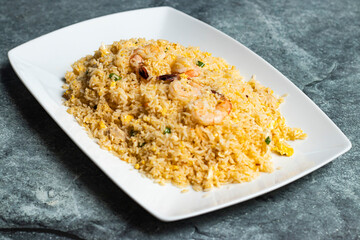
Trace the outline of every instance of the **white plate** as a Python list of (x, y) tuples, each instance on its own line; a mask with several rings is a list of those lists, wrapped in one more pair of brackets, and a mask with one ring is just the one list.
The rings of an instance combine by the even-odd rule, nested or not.
[[(201, 214), (242, 202), (278, 188), (295, 180), (319, 168), (347, 151), (351, 148), (351, 143), (332, 121), (301, 91), (282, 74), (261, 58), (238, 42), (210, 26), (181, 12), (169, 7), (160, 7), (119, 13), (97, 18), (69, 26), (38, 38), (13, 49), (8, 53), (10, 61), (17, 74), (32, 94), (49, 114), (68, 135), (89, 157), (105, 173), (124, 191), (139, 204), (156, 217), (164, 221), (173, 221)], [(300, 127), (309, 135), (305, 141), (297, 141), (291, 144), (295, 147), (295, 154), (290, 158), (274, 156), (273, 161), (280, 169), (271, 174), (263, 174), (251, 183), (236, 184), (225, 186), (207, 193), (190, 191), (186, 193), (180, 193), (179, 189), (171, 185), (161, 186), (142, 176), (132, 167), (98, 146), (77, 123), (62, 104), (62, 80), (66, 71), (71, 70), (70, 65), (81, 57), (92, 53), (103, 43), (110, 44), (115, 41), (134, 37), (144, 37), (148, 39), (165, 39), (185, 45), (200, 46), (201, 50), (207, 51), (224, 58), (231, 64), (236, 66), (245, 78), (249, 79), (251, 75), (256, 74), (257, 78), (263, 85), (271, 87), (277, 95), (289, 94), (280, 110), (286, 118), (289, 126)]]

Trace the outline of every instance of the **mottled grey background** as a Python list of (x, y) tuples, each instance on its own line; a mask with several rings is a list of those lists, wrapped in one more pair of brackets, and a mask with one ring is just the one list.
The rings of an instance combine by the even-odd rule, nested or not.
[[(360, 239), (360, 164), (359, 160), (360, 42), (360, 0), (338, 1), (234, 1), (153, 1), (88, 1), (83, 0), (49, 1), (2, 1), (0, 3), (0, 209), (0, 239), (178, 239), (340, 239)], [(62, 27), (95, 17), (117, 12), (161, 5), (172, 6), (219, 29), (247, 46), (278, 69), (308, 95), (341, 129), (351, 140), (353, 147), (349, 152), (315, 172), (278, 190), (257, 198), (234, 206), (198, 217), (171, 223), (164, 223), (151, 216), (120, 190), (85, 156), (54, 122), (26, 89), (12, 69), (7, 58), (7, 52), (18, 45)]]

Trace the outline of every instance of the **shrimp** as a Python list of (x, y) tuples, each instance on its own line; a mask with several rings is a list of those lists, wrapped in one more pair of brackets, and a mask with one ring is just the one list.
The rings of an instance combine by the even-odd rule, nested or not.
[(201, 93), (201, 86), (198, 85), (193, 82), (189, 82), (191, 83), (176, 80), (172, 82), (171, 82), (169, 86), (170, 98), (179, 100), (183, 102), (188, 102), (192, 99), (200, 95)]
[(144, 59), (140, 56), (142, 55), (137, 54), (135, 50), (133, 55), (130, 58), (129, 62), (130, 64), (135, 70), (139, 75), (145, 79), (148, 79), (149, 75), (147, 70), (144, 65)]
[(193, 78), (191, 77), (196, 77), (200, 75), (200, 71), (197, 69), (189, 69), (191, 70), (187, 70), (185, 73), (188, 77)]
[(164, 58), (165, 56), (165, 55), (164, 51), (159, 48), (156, 44), (149, 44), (143, 47), (140, 47), (134, 50), (133, 55), (140, 55), (142, 59), (156, 58), (160, 60)]
[(140, 55), (135, 53), (135, 52), (134, 50), (134, 54), (131, 56), (129, 61), (130, 65), (136, 69), (138, 69), (140, 66), (141, 65), (143, 64), (143, 59)]
[(220, 102), (217, 103), (215, 107), (210, 105), (209, 101), (205, 99), (199, 99), (194, 102), (192, 108), (192, 119), (198, 123), (208, 126), (206, 125), (211, 125), (220, 124), (224, 119), (227, 115), (229, 115), (232, 109), (232, 105), (230, 101), (221, 94), (214, 91), (211, 92), (214, 93), (220, 96)]
[(151, 58), (155, 58), (159, 60), (163, 59), (165, 56), (165, 54), (157, 45), (153, 44), (149, 44), (143, 47), (140, 47), (134, 50), (129, 60), (130, 65), (134, 68), (139, 75), (145, 79), (148, 79), (149, 77), (148, 71), (144, 65), (144, 60), (147, 59)]
[(189, 77), (196, 77), (200, 75), (200, 73), (199, 69), (194, 66), (184, 57), (177, 56), (177, 57), (172, 67), (172, 72), (177, 73), (179, 74), (184, 73)]

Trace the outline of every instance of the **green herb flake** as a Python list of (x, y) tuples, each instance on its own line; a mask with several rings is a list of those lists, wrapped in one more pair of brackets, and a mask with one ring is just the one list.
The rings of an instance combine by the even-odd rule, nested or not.
[(138, 147), (142, 147), (147, 143), (145, 142), (141, 143), (139, 143)]
[(134, 130), (132, 130), (131, 129), (130, 134), (131, 137), (135, 136), (138, 132)]
[(165, 52), (164, 50), (165, 53), (169, 50), (167, 46)]
[(136, 44), (138, 44), (137, 40), (135, 43)]
[(206, 65), (202, 62), (200, 61), (199, 61), (197, 61), (196, 65), (202, 68)]
[(171, 132), (171, 128), (167, 127), (166, 127), (163, 133), (164, 134), (170, 134)]
[(115, 81), (121, 80), (123, 78), (114, 73), (110, 73), (112, 74), (109, 74), (109, 78)]
[(269, 136), (265, 139), (265, 142), (268, 146), (270, 144), (271, 140)]

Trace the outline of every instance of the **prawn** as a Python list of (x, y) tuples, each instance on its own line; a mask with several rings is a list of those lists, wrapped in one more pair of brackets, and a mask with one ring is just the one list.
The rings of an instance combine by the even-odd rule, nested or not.
[(172, 72), (179, 74), (184, 73), (189, 77), (196, 77), (200, 75), (200, 73), (199, 69), (194, 66), (184, 57), (182, 57), (178, 56), (175, 61), (172, 67)]
[(148, 79), (149, 77), (148, 71), (144, 65), (144, 60), (147, 59), (152, 58), (156, 58), (160, 60), (164, 58), (165, 54), (157, 45), (153, 44), (149, 44), (143, 47), (140, 47), (134, 50), (129, 60), (130, 65), (134, 68), (139, 75), (145, 79)]
[(187, 102), (201, 94), (201, 86), (193, 82), (185, 82), (177, 80), (172, 82), (171, 82), (169, 86), (170, 98), (179, 100), (183, 102)]
[(210, 105), (209, 101), (205, 99), (199, 99), (194, 102), (193, 101), (192, 112), (192, 119), (198, 123), (208, 126), (206, 125), (211, 125), (220, 124), (224, 119), (227, 115), (229, 115), (232, 109), (232, 105), (230, 101), (223, 95), (217, 92), (212, 90), (211, 92), (220, 96), (220, 102), (217, 103), (215, 107)]
[(173, 73), (158, 76), (157, 79), (159, 80), (171, 82), (175, 80), (180, 80), (180, 74), (185, 74), (189, 80), (194, 77), (196, 77), (200, 75), (200, 73), (199, 69), (191, 65), (185, 57), (176, 56), (178, 57), (176, 59), (172, 66), (171, 71)]

